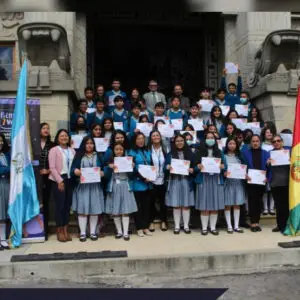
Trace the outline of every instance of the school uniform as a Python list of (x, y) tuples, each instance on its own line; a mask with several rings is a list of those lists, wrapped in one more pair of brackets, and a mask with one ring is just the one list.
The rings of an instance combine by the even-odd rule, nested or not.
[(113, 90), (112, 90), (105, 92), (105, 96), (104, 96), (107, 101), (106, 102), (107, 111), (109, 114), (115, 109), (115, 105), (109, 105), (110, 101), (112, 104), (114, 99), (116, 96), (121, 96), (124, 100), (124, 109), (130, 109), (130, 105), (128, 100), (127, 98), (127, 94), (124, 92), (120, 90), (117, 92)]
[(223, 121), (221, 120), (216, 119), (212, 120), (211, 117), (207, 122), (207, 126), (211, 125), (215, 125), (219, 134), (221, 138), (224, 138), (226, 135), (226, 129)]
[(110, 115), (108, 113), (104, 112), (100, 113), (96, 111), (95, 112), (88, 114), (87, 119), (87, 125), (89, 130), (90, 130), (93, 124), (101, 125), (103, 124), (103, 120), (110, 117)]
[(105, 209), (103, 192), (101, 184), (97, 183), (80, 183), (79, 177), (75, 175), (74, 171), (77, 169), (98, 167), (103, 168), (100, 160), (96, 152), (94, 152), (91, 157), (84, 155), (81, 159), (77, 159), (73, 161), (71, 171), (71, 175), (74, 180), (78, 183), (73, 192), (72, 205), (72, 209), (81, 215), (98, 215), (104, 213)]
[(235, 94), (232, 94), (228, 92), (227, 87), (226, 77), (222, 77), (221, 84), (220, 88), (226, 89), (227, 92), (225, 98), (226, 102), (230, 104), (231, 109), (233, 109), (235, 108), (235, 104), (241, 104), (240, 100), (240, 96), (242, 89), (242, 80), (241, 76), (238, 76), (237, 83), (237, 89)]
[(123, 109), (120, 111), (116, 109), (114, 109), (111, 115), (114, 122), (122, 122), (123, 124), (123, 131), (126, 132), (128, 131), (128, 111), (127, 111), (124, 109)]
[(132, 116), (129, 118), (128, 125), (128, 136), (130, 140), (134, 135), (135, 133), (134, 131), (136, 128), (136, 124), (139, 123), (139, 118), (134, 118), (136, 117)]
[(10, 164), (11, 160), (9, 152), (3, 153), (2, 151), (0, 154), (0, 221), (6, 221), (8, 218), (8, 204), (9, 200), (10, 184)]
[(96, 108), (95, 102), (93, 100), (91, 101), (87, 101), (88, 108)]
[(148, 109), (144, 111), (141, 111), (139, 116), (142, 117), (140, 116), (146, 115), (148, 118), (150, 123), (153, 123), (154, 121), (154, 113), (150, 110)]
[(214, 101), (217, 106), (230, 106), (230, 104), (225, 98), (222, 102), (220, 99), (216, 98), (215, 97)]
[[(197, 131), (197, 137), (199, 140), (199, 141), (203, 139), (204, 139), (204, 130), (200, 131)], [(206, 123), (202, 118), (198, 117), (194, 118), (190, 115), (188, 119), (189, 120), (197, 120), (201, 121), (202, 119), (203, 125), (206, 125)], [(188, 124), (188, 121), (187, 122)]]
[(168, 110), (166, 114), (170, 119), (170, 120), (181, 119), (183, 120), (183, 128), (186, 125), (188, 117), (186, 112), (185, 111), (180, 109), (178, 111), (174, 111), (172, 108)]

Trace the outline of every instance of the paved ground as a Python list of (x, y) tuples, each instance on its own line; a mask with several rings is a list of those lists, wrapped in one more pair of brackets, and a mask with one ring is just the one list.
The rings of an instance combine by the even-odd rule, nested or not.
[[(300, 270), (288, 270), (282, 269), (281, 271), (271, 272), (261, 274), (222, 276), (203, 278), (188, 278), (183, 279), (171, 277), (154, 277), (140, 278), (139, 281), (131, 282), (122, 282), (109, 285), (101, 283), (89, 284), (74, 284), (65, 282), (42, 282), (33, 284), (25, 283), (17, 286), (21, 288), (61, 288), (63, 287), (70, 288), (154, 288), (226, 288), (230, 289), (219, 299), (234, 300), (241, 300), (245, 299), (250, 300), (300, 300)], [(3, 283), (0, 282), (0, 288), (15, 288), (16, 285)]]

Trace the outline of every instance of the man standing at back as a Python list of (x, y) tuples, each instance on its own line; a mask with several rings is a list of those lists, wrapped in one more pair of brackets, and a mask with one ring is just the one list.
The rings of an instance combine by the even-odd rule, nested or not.
[[(173, 96), (176, 96), (180, 98), (181, 102), (181, 109), (186, 111), (187, 112), (189, 111), (191, 103), (189, 98), (183, 95), (183, 88), (181, 84), (176, 84), (174, 87), (173, 92)], [(171, 96), (168, 100), (168, 107), (171, 108), (171, 101), (172, 97)]]
[(149, 92), (144, 94), (143, 97), (145, 99), (147, 108), (149, 110), (152, 112), (154, 112), (154, 108), (156, 103), (161, 102), (166, 106), (166, 99), (164, 94), (160, 93), (157, 91), (158, 87), (158, 83), (154, 80), (150, 80), (148, 88), (149, 88)]

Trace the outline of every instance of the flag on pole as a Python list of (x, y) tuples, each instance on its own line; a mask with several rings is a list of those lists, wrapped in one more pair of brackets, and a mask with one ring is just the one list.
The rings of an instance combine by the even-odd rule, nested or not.
[(293, 141), (291, 157), (290, 175), (289, 186), (289, 207), (290, 213), (287, 225), (284, 234), (293, 236), (300, 235), (300, 84), (298, 87), (298, 92), (296, 104), (295, 119), (293, 137)]
[(29, 143), (28, 138), (28, 131), (26, 111), (27, 81), (27, 61), (25, 59), (21, 69), (15, 105), (12, 125), (11, 142), (12, 149), (11, 158), (10, 190), (8, 212), (12, 224), (10, 238), (10, 246), (13, 248), (21, 246), (23, 224), (27, 222), (37, 215), (39, 214), (39, 203), (37, 195), (36, 185), (33, 168), (31, 160)]

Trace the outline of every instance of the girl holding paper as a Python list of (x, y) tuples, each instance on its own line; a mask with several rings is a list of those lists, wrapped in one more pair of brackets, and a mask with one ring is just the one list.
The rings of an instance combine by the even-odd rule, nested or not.
[(130, 217), (129, 219), (129, 214), (137, 212), (137, 207), (132, 188), (132, 183), (130, 180), (131, 173), (114, 173), (115, 166), (113, 163), (115, 157), (124, 157), (126, 154), (126, 149), (123, 143), (117, 141), (112, 148), (113, 152), (108, 165), (105, 169), (106, 176), (108, 180), (107, 191), (106, 206), (105, 210), (107, 214), (113, 215), (113, 217), (117, 232), (115, 238), (119, 239), (123, 237), (125, 241), (129, 241), (130, 239), (128, 232)]
[(137, 233), (139, 237), (152, 236), (152, 234), (149, 230), (150, 220), (150, 213), (151, 201), (150, 192), (152, 189), (152, 182), (138, 173), (139, 165), (152, 165), (151, 153), (146, 147), (144, 133), (139, 132), (134, 135), (132, 142), (133, 148), (129, 151), (128, 155), (133, 157), (134, 167), (133, 171), (132, 190), (133, 190), (138, 210), (135, 214), (135, 222)]
[[(194, 168), (196, 176), (195, 180), (196, 186), (196, 201), (195, 208), (201, 212), (200, 215), (202, 226), (202, 235), (208, 235), (208, 221), (210, 224), (210, 232), (214, 235), (218, 235), (219, 233), (216, 229), (216, 225), (218, 217), (218, 211), (224, 209), (224, 180), (222, 171), (226, 171), (227, 167), (225, 163), (224, 155), (219, 148), (214, 133), (207, 133), (205, 137), (205, 141), (201, 143), (200, 147), (195, 156), (195, 166)], [(220, 159), (220, 173), (204, 173), (205, 168), (204, 167), (202, 161), (206, 157)]]
[(128, 128), (128, 111), (124, 109), (124, 100), (122, 96), (119, 95), (115, 97), (114, 100), (115, 107), (111, 114), (112, 118), (114, 122), (122, 122), (123, 124), (123, 128), (124, 132), (127, 132)]
[(114, 131), (114, 128), (113, 119), (109, 117), (103, 120), (102, 127), (102, 136), (100, 137), (103, 137), (111, 139), (111, 137)]
[[(191, 232), (189, 228), (190, 214), (190, 207), (194, 206), (195, 202), (194, 199), (193, 170), (194, 156), (187, 144), (183, 135), (178, 135), (174, 137), (174, 142), (172, 145), (171, 152), (167, 155), (165, 163), (165, 169), (168, 174), (169, 172), (169, 181), (167, 189), (166, 198), (166, 205), (173, 208), (173, 214), (175, 226), (174, 230), (174, 234), (180, 234), (180, 226), (181, 214), (183, 218), (184, 228), (184, 232), (189, 235)], [(182, 175), (172, 174), (172, 159), (183, 160), (188, 161), (190, 164), (188, 171), (188, 175)]]
[(256, 107), (252, 107), (249, 112), (248, 119), (248, 123), (257, 122), (261, 123), (260, 124), (260, 128), (263, 128), (264, 127), (264, 123), (261, 117), (259, 109)]
[(215, 125), (219, 133), (221, 138), (224, 137), (225, 137), (225, 119), (222, 114), (222, 112), (219, 106), (214, 106), (211, 111), (210, 119), (208, 120), (207, 125)]
[(187, 115), (185, 111), (181, 109), (180, 108), (181, 101), (179, 97), (175, 96), (171, 98), (171, 107), (167, 112), (167, 116), (171, 119), (169, 120), (182, 119), (183, 123), (183, 127), (186, 124), (187, 120)]
[[(226, 220), (227, 226), (227, 232), (231, 235), (234, 231), (238, 233), (243, 233), (243, 230), (239, 228), (240, 210), (241, 205), (245, 204), (245, 189), (243, 180), (239, 179), (229, 178), (229, 172), (225, 172), (224, 176), (228, 178), (225, 181), (224, 187), (225, 199), (225, 210), (224, 212)], [(227, 140), (225, 149), (224, 151), (226, 164), (243, 164), (243, 160), (241, 156), (237, 141), (235, 137), (229, 137)], [(232, 228), (231, 219), (231, 210), (233, 206), (234, 220), (234, 229)]]
[(91, 137), (85, 137), (82, 142), (79, 150), (76, 154), (71, 167), (71, 175), (77, 185), (74, 189), (72, 203), (72, 209), (77, 212), (80, 231), (80, 241), (85, 242), (87, 237), (86, 230), (88, 217), (89, 217), (90, 233), (90, 239), (95, 242), (98, 238), (96, 231), (98, 220), (98, 216), (105, 211), (103, 190), (100, 182), (86, 183), (81, 183), (82, 168), (100, 168), (99, 179), (105, 175), (101, 169), (103, 166), (97, 153), (94, 141)]
[[(166, 137), (162, 136), (162, 142), (164, 147), (166, 151), (167, 154), (170, 151), (171, 147), (171, 139)], [(165, 125), (167, 123), (163, 120), (157, 120), (154, 125), (153, 130), (155, 130), (160, 131), (158, 130), (159, 124), (161, 124)]]

